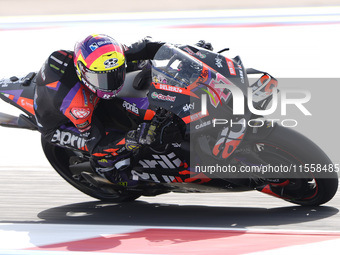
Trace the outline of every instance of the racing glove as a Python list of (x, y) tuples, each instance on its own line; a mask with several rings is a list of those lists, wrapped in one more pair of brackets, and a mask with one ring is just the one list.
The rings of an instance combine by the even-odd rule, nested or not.
[(208, 50), (213, 51), (213, 49), (212, 44), (203, 40), (200, 40), (199, 42), (195, 44), (196, 46), (207, 49)]
[(126, 136), (125, 139), (125, 146), (128, 151), (135, 151), (140, 148), (144, 145), (149, 145), (151, 144), (155, 141), (156, 133), (155, 131), (157, 126), (149, 123), (141, 123), (136, 130), (129, 131)]

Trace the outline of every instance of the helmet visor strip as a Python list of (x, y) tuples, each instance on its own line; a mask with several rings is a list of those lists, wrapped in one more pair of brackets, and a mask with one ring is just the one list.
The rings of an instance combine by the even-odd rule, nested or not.
[(98, 72), (90, 70), (83, 65), (81, 63), (82, 67), (83, 77), (88, 83), (96, 88), (96, 89), (108, 91), (114, 91), (120, 87), (123, 83), (125, 78), (125, 66), (124, 64), (119, 67), (112, 70)]

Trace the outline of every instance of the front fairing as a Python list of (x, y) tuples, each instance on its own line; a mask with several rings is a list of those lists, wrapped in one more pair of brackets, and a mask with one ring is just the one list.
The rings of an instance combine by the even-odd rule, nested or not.
[(186, 52), (193, 57), (204, 63), (225, 77), (242, 90), (245, 95), (249, 84), (246, 72), (240, 57), (238, 55), (234, 58), (228, 58), (222, 55), (202, 48), (190, 46), (189, 44), (185, 46), (181, 46), (180, 49)]
[[(245, 95), (248, 85), (244, 69), (240, 60), (238, 64), (234, 61), (212, 52), (201, 49), (194, 52), (195, 48), (188, 46), (183, 46), (179, 48), (169, 45), (163, 45), (154, 57), (152, 71), (152, 85), (149, 92), (149, 101), (151, 106), (160, 107), (172, 112), (181, 118), (187, 125), (187, 132), (195, 132), (209, 127), (212, 123), (212, 118), (233, 118), (233, 104), (232, 95), (228, 89), (224, 88), (219, 88), (219, 85), (238, 87), (242, 95)], [(202, 103), (202, 97), (208, 98), (206, 103)], [(206, 108), (206, 112), (202, 112), (202, 107)]]

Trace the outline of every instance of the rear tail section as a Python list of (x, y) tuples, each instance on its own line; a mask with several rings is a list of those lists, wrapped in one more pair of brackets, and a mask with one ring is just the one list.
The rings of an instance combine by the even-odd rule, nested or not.
[(32, 72), (24, 77), (19, 78), (14, 76), (8, 79), (4, 79), (0, 80), (0, 98), (6, 102), (14, 106), (24, 112), (26, 114), (20, 114), (19, 116), (15, 116), (4, 113), (2, 113), (0, 108), (0, 126), (18, 128), (23, 128), (27, 129), (36, 130), (37, 127), (34, 115), (34, 102), (33, 102), (36, 83), (34, 82), (34, 78), (36, 73)]

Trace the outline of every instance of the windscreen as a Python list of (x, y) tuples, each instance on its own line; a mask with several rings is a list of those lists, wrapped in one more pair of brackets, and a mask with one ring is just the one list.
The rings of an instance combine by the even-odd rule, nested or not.
[(203, 68), (203, 64), (188, 54), (171, 45), (163, 45), (159, 50), (155, 56), (153, 61), (152, 76), (153, 82), (174, 86), (184, 88), (195, 82), (199, 77), (202, 72)]

